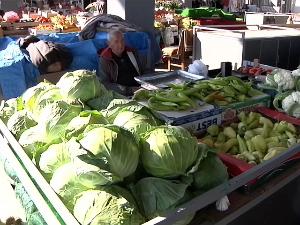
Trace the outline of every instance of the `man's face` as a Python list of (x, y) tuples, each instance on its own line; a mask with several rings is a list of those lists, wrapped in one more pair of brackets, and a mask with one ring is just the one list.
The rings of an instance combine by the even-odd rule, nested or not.
[(113, 53), (118, 56), (122, 56), (123, 53), (125, 49), (125, 45), (123, 36), (121, 35), (116, 35), (112, 37), (110, 41), (107, 42), (108, 46), (109, 47), (110, 47)]

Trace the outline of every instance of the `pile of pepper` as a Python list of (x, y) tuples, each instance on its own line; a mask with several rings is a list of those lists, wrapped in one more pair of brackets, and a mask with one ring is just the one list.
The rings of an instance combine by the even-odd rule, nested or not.
[(238, 115), (239, 123), (231, 123), (230, 126), (224, 127), (219, 127), (216, 125), (211, 125), (207, 130), (207, 134), (201, 140), (201, 142), (213, 147), (217, 150), (231, 155), (251, 164), (256, 165), (275, 156), (290, 147), (300, 142), (296, 129), (293, 124), (283, 121), (273, 124), (272, 121), (258, 113), (252, 112), (247, 116), (243, 111)]
[(251, 97), (257, 95), (264, 94), (260, 91), (252, 88), (252, 81), (244, 82), (240, 79), (236, 77), (232, 76), (231, 77), (219, 78), (208, 80), (203, 80), (195, 82), (189, 82), (178, 84), (164, 84), (171, 88), (168, 90), (162, 89), (158, 89), (153, 91), (141, 90), (135, 93), (133, 99), (136, 100), (144, 99), (144, 98), (148, 99), (148, 106), (152, 109), (160, 111), (181, 110), (185, 110), (189, 108), (196, 108), (195, 99), (200, 100), (205, 103), (212, 103), (216, 104), (220, 106), (224, 106), (236, 102), (242, 102), (246, 100), (246, 97)]

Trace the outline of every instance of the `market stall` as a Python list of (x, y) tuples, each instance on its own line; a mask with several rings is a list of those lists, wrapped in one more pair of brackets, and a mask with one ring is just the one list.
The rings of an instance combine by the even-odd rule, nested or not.
[[(152, 77), (141, 76), (136, 79), (150, 90), (142, 89), (135, 93), (132, 101), (102, 87), (94, 72), (75, 71), (60, 78), (56, 85), (41, 83), (34, 88), (27, 90), (21, 98), (6, 101), (0, 113), (0, 128), (3, 145), (0, 150), (1, 160), (5, 162), (5, 170), (12, 180), (25, 189), (34, 211), (34, 220), (39, 220), (41, 224), (84, 224), (88, 218), (84, 216), (93, 210), (92, 222), (108, 218), (103, 209), (107, 206), (103, 202), (106, 198), (110, 199), (109, 215), (119, 224), (122, 219), (117, 215), (135, 217), (136, 224), (173, 224), (180, 220), (187, 224), (222, 224), (238, 217), (247, 210), (299, 176), (299, 126), (298, 115), (293, 104), (288, 107), (280, 103), (290, 96), (292, 91), (298, 90), (300, 71), (269, 70), (263, 64), (258, 67), (247, 65), (257, 70), (266, 70), (268, 83), (261, 82), (247, 72), (240, 78), (233, 76), (210, 79), (184, 72), (158, 74)], [(228, 121), (221, 120), (224, 108), (245, 102), (250, 102), (255, 97), (272, 98), (261, 91), (284, 91), (276, 96), (274, 101), (261, 105), (256, 102), (252, 106), (240, 107), (241, 112)], [(81, 105), (68, 105), (67, 99), (79, 99), (92, 108), (83, 110)], [(121, 201), (131, 208), (130, 213), (114, 205)], [(110, 145), (101, 141), (103, 134), (107, 138), (114, 137)], [(92, 92), (87, 92), (85, 86), (86, 81), (96, 89)], [(116, 168), (113, 163), (120, 154), (122, 159)], [(108, 167), (101, 163), (101, 153), (107, 160)], [(104, 207), (88, 207), (94, 202)], [(169, 157), (161, 158), (163, 152), (168, 153)], [(106, 154), (101, 152), (105, 143)], [(140, 152), (141, 165), (137, 166)], [(277, 80), (284, 75), (286, 81)], [(194, 195), (185, 196), (190, 190)], [(209, 205), (217, 201), (217, 212), (215, 205)], [(154, 163), (163, 163), (159, 168)], [(281, 112), (271, 111), (274, 107)], [(72, 147), (72, 155), (67, 151)], [(120, 151), (115, 156), (112, 151)], [(27, 212), (27, 220), (32, 219)], [(150, 203), (154, 198), (157, 204)], [(127, 176), (135, 171), (134, 176)], [(242, 193), (250, 193), (247, 197)], [(196, 125), (194, 130), (192, 124)]]

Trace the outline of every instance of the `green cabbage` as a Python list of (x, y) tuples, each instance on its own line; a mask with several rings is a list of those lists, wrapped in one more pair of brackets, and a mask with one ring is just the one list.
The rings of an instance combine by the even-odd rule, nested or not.
[(87, 70), (79, 70), (72, 72), (68, 72), (62, 76), (56, 86), (60, 88), (61, 92), (61, 96), (62, 96), (64, 100), (76, 99), (80, 99), (82, 102), (86, 102), (91, 99), (99, 97), (106, 94), (107, 90), (101, 85), (100, 80), (96, 75), (96, 71), (92, 72)]
[(6, 125), (9, 119), (14, 113), (23, 109), (23, 107), (22, 100), (19, 98), (15, 98), (5, 101), (1, 101), (0, 110), (0, 118), (4, 123)]
[(104, 118), (102, 114), (95, 110), (93, 111), (84, 111), (80, 113), (80, 115), (72, 119), (68, 125), (65, 130), (65, 135), (64, 135), (67, 140), (71, 139), (73, 137), (78, 137), (84, 130), (88, 125), (93, 124), (108, 124), (107, 120)]
[(7, 127), (16, 138), (18, 141), (20, 137), (25, 130), (36, 125), (36, 122), (28, 117), (26, 110), (20, 110), (22, 111), (15, 112), (9, 119), (7, 123)]
[[(81, 150), (82, 154), (78, 154), (74, 161), (74, 166), (76, 166), (76, 173), (79, 180), (85, 185), (89, 186), (111, 184), (122, 180), (126, 177), (135, 172), (139, 158), (139, 148), (135, 137), (128, 131), (120, 127), (112, 125), (89, 125), (84, 132), (82, 136), (79, 137), (79, 142), (81, 146), (85, 151)], [(97, 177), (96, 181), (93, 177)]]
[(38, 121), (38, 125), (40, 128), (42, 133), (43, 133), (47, 140), (47, 142), (50, 142), (55, 139), (62, 137), (63, 134), (65, 129), (69, 123), (74, 117), (78, 116), (82, 109), (83, 108), (79, 105), (70, 105), (63, 101), (58, 101), (48, 105), (44, 108), (42, 109), (41, 114), (43, 116), (40, 116)]
[(47, 181), (50, 181), (55, 170), (61, 166), (69, 162), (70, 162), (70, 155), (65, 143), (60, 143), (58, 144), (54, 144), (50, 145), (46, 151), (41, 154), (39, 161), (39, 167)]
[(199, 144), (199, 154), (202, 154), (202, 159), (199, 165), (197, 170), (193, 173), (193, 180), (192, 187), (196, 189), (198, 194), (200, 194), (206, 192), (211, 189), (212, 189), (217, 186), (228, 181), (228, 177), (227, 168), (218, 157), (218, 153), (213, 149), (212, 149), (208, 146), (203, 144)]
[(143, 134), (140, 140), (141, 146), (141, 160), (144, 167), (147, 172), (152, 175), (161, 178), (175, 178), (186, 173), (188, 168), (197, 160), (198, 152), (197, 139), (191, 136), (189, 132), (182, 127), (168, 126), (161, 126), (151, 129)]
[[(139, 181), (135, 186), (131, 186), (132, 191), (134, 194), (140, 209), (144, 211), (146, 218), (150, 220), (158, 216), (162, 216), (163, 214), (188, 200), (187, 197), (183, 198), (185, 195), (188, 185), (177, 181), (173, 181), (152, 177), (147, 177), (149, 178), (144, 178)], [(186, 224), (188, 223), (177, 223), (180, 224)], [(187, 220), (184, 218), (184, 222)], [(181, 201), (182, 199), (185, 201)]]
[(77, 197), (77, 200), (74, 209), (74, 215), (79, 222), (84, 225), (90, 224), (92, 225), (103, 224), (118, 225), (122, 224), (127, 225), (139, 225), (144, 223), (144, 219), (139, 212), (134, 199), (130, 192), (123, 188), (114, 185), (112, 186), (102, 187), (97, 190), (91, 190), (80, 193)]
[(57, 169), (55, 170), (51, 180), (50, 181), (50, 185), (53, 189), (60, 197), (67, 208), (72, 212), (75, 204), (75, 196), (82, 192), (91, 189), (79, 183), (75, 175), (71, 161), (61, 166)]

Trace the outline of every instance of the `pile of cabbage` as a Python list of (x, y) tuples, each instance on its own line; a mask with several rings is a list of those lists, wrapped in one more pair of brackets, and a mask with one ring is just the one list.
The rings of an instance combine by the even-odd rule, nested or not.
[[(156, 113), (147, 108), (139, 106), (136, 101), (129, 100), (112, 91), (107, 91), (94, 72), (83, 70), (66, 73), (56, 85), (50, 83), (46, 81), (27, 90), (21, 97), (2, 102), (0, 117), (15, 137), (36, 166), (67, 207), (81, 224), (104, 224), (107, 220), (112, 225), (122, 224), (139, 225), (183, 204), (196, 196), (205, 192), (227, 181), (228, 177), (226, 168), (219, 159), (216, 151), (203, 144), (199, 144), (196, 138), (191, 136), (184, 128), (164, 125)], [(193, 213), (175, 224), (188, 224), (193, 218)]]

